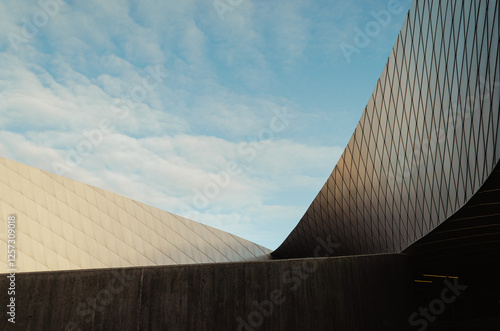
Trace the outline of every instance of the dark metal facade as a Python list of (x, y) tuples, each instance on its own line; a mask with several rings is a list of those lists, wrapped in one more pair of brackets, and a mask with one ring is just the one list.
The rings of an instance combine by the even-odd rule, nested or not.
[[(329, 255), (342, 255), (401, 252), (448, 220), (468, 203), (492, 174), (500, 159), (500, 136), (499, 113), (500, 106), (499, 27), (500, 0), (445, 0), (441, 1), (414, 0), (386, 65), (356, 129), (336, 167), (296, 227), (272, 256), (282, 258), (314, 256), (321, 242), (335, 243)], [(463, 223), (463, 227), (474, 227), (474, 217)], [(499, 203), (500, 191), (493, 200)]]

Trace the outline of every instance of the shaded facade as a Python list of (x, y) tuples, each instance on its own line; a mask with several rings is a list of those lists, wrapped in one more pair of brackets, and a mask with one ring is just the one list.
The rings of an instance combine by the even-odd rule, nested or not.
[[(256, 244), (220, 230), (193, 221), (104, 190), (12, 161), (0, 157), (0, 212), (4, 215), (16, 215), (16, 264), (18, 272), (142, 266), (227, 262), (269, 259), (270, 250)], [(7, 253), (7, 233), (2, 231), (0, 237), (0, 248)], [(0, 260), (0, 269), (8, 270), (7, 254), (3, 254)], [(5, 216), (0, 222), (3, 228), (7, 230), (7, 220)]]
[[(500, 258), (500, 164), (498, 164), (486, 182), (474, 196), (456, 213), (425, 236), (407, 248), (402, 252), (413, 257), (413, 261), (416, 266), (430, 267), (434, 269), (449, 268), (456, 270), (460, 266), (472, 267), (476, 271), (483, 266), (489, 267), (497, 264)], [(484, 274), (480, 277), (485, 278)]]
[[(436, 1), (414, 0), (386, 65), (356, 129), (336, 167), (296, 227), (273, 255), (277, 258), (312, 257), (319, 240), (335, 242), (338, 247), (330, 255), (344, 255), (401, 252), (448, 220), (470, 201), (491, 175), (500, 158), (499, 110), (500, 106), (499, 39), (499, 1), (460, 1), (450, 0)], [(499, 247), (498, 215), (491, 225), (497, 235), (488, 237)], [(480, 227), (472, 219), (462, 227)], [(499, 192), (493, 192), (493, 203), (500, 203)]]

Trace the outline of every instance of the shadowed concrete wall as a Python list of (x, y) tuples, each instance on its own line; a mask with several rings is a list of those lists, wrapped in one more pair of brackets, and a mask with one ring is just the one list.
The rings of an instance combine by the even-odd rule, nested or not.
[[(0, 323), (0, 329), (30, 330), (399, 330), (409, 329), (408, 318), (412, 308), (413, 296), (412, 278), (407, 256), (399, 254), (273, 261), (155, 267), (27, 273), (16, 275), (16, 325), (9, 324), (4, 313)], [(1, 278), (1, 289), (7, 294), (8, 278), (3, 274)], [(2, 294), (2, 307), (6, 306), (6, 295)]]

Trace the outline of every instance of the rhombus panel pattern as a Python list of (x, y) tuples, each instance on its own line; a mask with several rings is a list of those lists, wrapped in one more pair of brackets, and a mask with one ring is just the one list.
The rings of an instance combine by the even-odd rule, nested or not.
[(500, 85), (499, 62), (499, 1), (414, 0), (383, 71), (356, 129), (336, 167), (296, 227), (272, 256), (280, 258), (313, 256), (322, 242), (330, 243), (330, 255), (340, 255), (401, 252), (444, 222), (468, 202), (485, 182), (499, 161), (500, 153), (499, 131)]
[[(94, 187), (9, 160), (0, 157), (0, 227), (7, 230), (7, 215), (16, 215), (16, 264), (18, 272), (138, 266), (227, 262), (269, 259), (269, 250), (258, 245), (233, 235), (104, 190)], [(0, 250), (7, 252), (7, 231), (0, 231)], [(0, 269), (8, 270), (7, 254), (2, 254), (0, 261)]]

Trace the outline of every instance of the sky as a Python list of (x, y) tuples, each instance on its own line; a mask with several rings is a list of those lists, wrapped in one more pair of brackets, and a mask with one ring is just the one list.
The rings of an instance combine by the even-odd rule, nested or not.
[(4, 0), (0, 3), (0, 156), (92, 185), (229, 232), (275, 250), (296, 225), (330, 174), (348, 142), (379, 78), (410, 6), (410, 0), (361, 1), (249, 0), (118, 1)]

